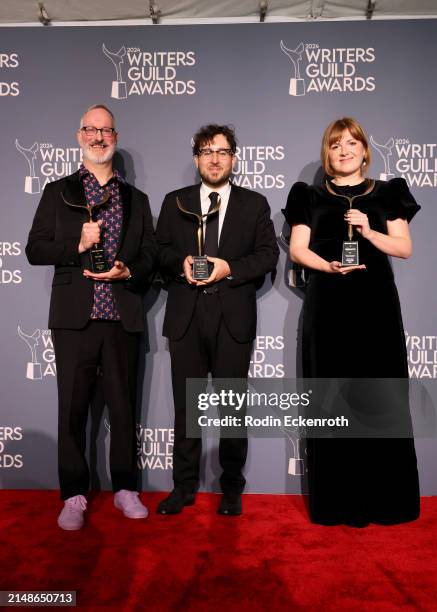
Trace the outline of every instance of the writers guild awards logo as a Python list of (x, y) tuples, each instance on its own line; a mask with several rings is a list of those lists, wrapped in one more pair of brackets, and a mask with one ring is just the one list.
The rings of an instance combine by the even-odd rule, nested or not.
[(110, 60), (113, 64), (115, 68), (116, 72), (116, 80), (112, 82), (111, 97), (115, 99), (127, 99), (127, 86), (125, 81), (123, 81), (122, 76), (121, 66), (124, 62), (124, 58), (126, 55), (126, 49), (124, 45), (116, 52), (109, 51), (103, 42), (102, 48), (103, 52)]
[(292, 455), (288, 461), (288, 474), (294, 476), (300, 476), (304, 474), (305, 468), (303, 459), (300, 457), (299, 444), (299, 440), (296, 436), (296, 432), (293, 428), (289, 427), (282, 426), (281, 428), (290, 442), (292, 450)]
[(285, 347), (284, 338), (282, 335), (272, 336), (274, 335), (257, 335), (254, 342), (249, 368), (248, 374), (250, 378), (285, 378), (285, 369), (282, 360)]
[[(15, 454), (13, 447), (14, 442), (23, 440), (23, 431), (22, 427), (18, 426), (13, 427), (9, 426), (0, 426), (0, 468), (12, 468), (19, 469), (23, 467), (23, 454)], [(19, 444), (20, 450), (22, 449), (22, 444)]]
[(402, 177), (407, 183), (409, 187), (418, 187), (423, 188), (427, 187), (435, 189), (437, 186), (437, 143), (433, 142), (429, 143), (417, 142), (405, 136), (390, 137), (385, 144), (378, 144), (371, 135), (370, 143), (382, 158), (384, 166), (384, 172), (380, 172), (380, 179), (386, 181), (391, 179), (396, 176)]
[(24, 185), (24, 191), (28, 194), (37, 194), (41, 192), (49, 182), (53, 182), (78, 170), (82, 162), (82, 151), (80, 147), (64, 146), (59, 146), (50, 141), (40, 142), (36, 142), (29, 148), (23, 147), (15, 138), (15, 148), (24, 156), (28, 163), (28, 174), (25, 178)]
[(376, 59), (374, 47), (324, 47), (318, 42), (301, 42), (294, 48), (289, 48), (280, 40), (280, 49), (290, 60), (292, 64), (292, 72), (289, 84), (289, 95), (298, 97), (314, 93), (325, 93), (375, 91), (375, 77), (371, 73), (371, 65)]
[(282, 145), (248, 144), (246, 145), (238, 146), (236, 150), (236, 161), (233, 167), (233, 171), (232, 182), (237, 185), (243, 187), (256, 190), (271, 189), (281, 189), (285, 188), (286, 147)]
[(147, 49), (122, 45), (118, 51), (109, 50), (104, 43), (102, 46), (103, 55), (107, 57), (115, 68), (116, 80), (112, 81), (111, 97), (121, 100), (133, 95), (193, 95), (196, 91), (196, 82), (192, 79), (178, 78), (180, 71), (182, 76), (185, 71), (196, 64), (196, 59), (194, 51), (177, 50), (173, 49), (168, 51), (151, 51)]
[(37, 152), (39, 148), (38, 142), (35, 142), (28, 150), (20, 145), (16, 138), (15, 143), (16, 149), (25, 157), (28, 163), (29, 167), (29, 174), (25, 178), (25, 185), (24, 189), (26, 193), (32, 194), (36, 194), (40, 193), (40, 179), (36, 176), (35, 171), (34, 163), (37, 156)]
[(33, 380), (42, 380), (42, 368), (41, 363), (38, 362), (36, 352), (36, 348), (39, 344), (39, 341), (41, 337), (41, 333), (40, 329), (36, 329), (32, 335), (28, 335), (21, 330), (20, 326), (18, 326), (18, 334), (21, 339), (26, 343), (29, 348), (31, 355), (31, 361), (27, 363), (26, 374), (26, 378)]
[[(137, 457), (137, 466), (139, 470), (162, 470), (164, 471), (173, 469), (173, 459), (174, 428), (146, 428), (137, 422), (136, 429)], [(109, 457), (111, 426), (105, 417), (104, 424), (107, 434), (105, 441), (105, 446), (107, 469), (108, 476), (110, 474), (109, 467)]]
[(292, 63), (294, 75), (290, 78), (289, 89), (289, 95), (296, 96), (301, 96), (305, 95), (305, 82), (303, 78), (301, 78), (300, 71), (300, 63), (302, 60), (302, 55), (304, 51), (304, 44), (301, 42), (294, 50), (287, 48), (281, 39), (280, 44), (281, 50), (289, 57)]
[(412, 335), (405, 331), (405, 338), (406, 342), (409, 372), (410, 379), (437, 379), (437, 336), (429, 334), (423, 335)]
[(26, 371), (26, 378), (35, 381), (45, 380), (47, 376), (56, 377), (56, 366), (54, 348), (50, 330), (46, 329), (37, 329), (31, 334), (24, 332), (19, 324), (17, 328), (19, 337), (25, 342), (29, 349), (31, 360), (27, 362)]
[(380, 174), (380, 180), (387, 181), (396, 176), (391, 172), (390, 165), (390, 158), (392, 155), (392, 150), (394, 146), (394, 140), (392, 136), (383, 146), (375, 141), (371, 135), (370, 141), (375, 150), (379, 153), (383, 160), (384, 166), (384, 172)]

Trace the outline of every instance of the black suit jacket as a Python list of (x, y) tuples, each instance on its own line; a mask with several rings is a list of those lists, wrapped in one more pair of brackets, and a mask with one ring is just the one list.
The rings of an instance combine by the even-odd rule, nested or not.
[[(86, 268), (90, 269), (89, 251), (78, 253), (82, 224), (90, 219), (86, 210), (72, 208), (65, 203), (61, 193), (69, 203), (86, 204), (84, 189), (77, 172), (69, 176), (48, 184), (45, 189), (36, 212), (26, 248), (26, 254), (30, 263), (37, 265), (55, 265), (52, 287), (49, 318), (49, 328), (81, 329), (88, 323), (93, 301), (93, 282), (83, 276), (82, 271)], [(120, 244), (117, 259), (124, 262), (130, 269), (133, 278), (128, 281), (117, 281), (112, 283), (114, 297), (123, 327), (130, 332), (142, 331), (144, 327), (144, 318), (142, 304), (142, 293), (146, 286), (147, 278), (154, 266), (157, 252), (157, 248), (153, 233), (152, 218), (147, 196), (136, 188), (120, 182), (120, 192), (123, 208), (123, 220)]]
[[(229, 200), (219, 242), (218, 257), (227, 261), (231, 270), (232, 280), (225, 279), (217, 284), (222, 312), (227, 328), (237, 342), (246, 342), (253, 340), (256, 334), (256, 288), (262, 284), (265, 275), (275, 269), (279, 253), (269, 206), (265, 197), (260, 194), (232, 184)], [(156, 234), (159, 251), (159, 259), (161, 270), (169, 279), (168, 296), (163, 331), (163, 335), (173, 340), (181, 339), (187, 329), (192, 317), (199, 289), (187, 283), (182, 274), (182, 266), (186, 255), (197, 255), (196, 218), (183, 213), (177, 208), (176, 196), (185, 208), (196, 213), (201, 213), (200, 188), (200, 184), (170, 192), (165, 197), (158, 222)]]

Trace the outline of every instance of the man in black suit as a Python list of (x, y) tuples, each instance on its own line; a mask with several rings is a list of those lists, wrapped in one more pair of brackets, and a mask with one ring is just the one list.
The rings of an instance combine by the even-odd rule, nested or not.
[(49, 317), (56, 357), (59, 406), (58, 433), (58, 454), (61, 497), (65, 502), (57, 523), (63, 529), (74, 530), (82, 527), (89, 482), (89, 470), (85, 457), (86, 425), (89, 405), (98, 370), (101, 366), (104, 396), (108, 407), (111, 429), (110, 466), (115, 506), (130, 518), (145, 518), (147, 513), (138, 496), (137, 487), (135, 417), (136, 384), (139, 343), (144, 326), (142, 294), (156, 257), (156, 246), (149, 203), (146, 195), (128, 184), (112, 166), (117, 140), (113, 114), (102, 104), (89, 108), (82, 117), (77, 135), (83, 154), (83, 163), (76, 173), (47, 185), (36, 212), (26, 248), (27, 258), (32, 265), (55, 265)]
[[(186, 378), (206, 378), (210, 371), (214, 378), (247, 379), (253, 340), (256, 334), (256, 287), (263, 282), (265, 275), (275, 269), (279, 253), (267, 199), (258, 193), (233, 185), (229, 180), (236, 157), (236, 141), (233, 129), (228, 126), (208, 125), (201, 128), (194, 137), (193, 155), (202, 183), (167, 194), (163, 203), (156, 231), (161, 269), (169, 279), (168, 295), (163, 332), (169, 339), (175, 412), (175, 431), (173, 461), (174, 490), (158, 505), (157, 513), (174, 514), (182, 511), (183, 507), (192, 504), (198, 487), (201, 439), (186, 437), (186, 424), (187, 409), (186, 402)], [(247, 457), (247, 437), (243, 435), (236, 438), (220, 438), (219, 459), (223, 471), (220, 481), (223, 494), (218, 510), (219, 514), (238, 515), (242, 512), (241, 497), (245, 482), (242, 471)], [(206, 281), (194, 280), (192, 271), (193, 254), (197, 255), (196, 217), (180, 210), (178, 204), (191, 213), (204, 214), (214, 209), (220, 201), (219, 211), (210, 215), (205, 224), (205, 250), (212, 269)]]

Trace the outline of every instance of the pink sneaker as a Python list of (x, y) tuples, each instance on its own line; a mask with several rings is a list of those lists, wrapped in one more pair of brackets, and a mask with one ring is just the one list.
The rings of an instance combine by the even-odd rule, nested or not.
[(82, 528), (84, 523), (84, 518), (83, 514), (87, 507), (87, 499), (82, 495), (76, 495), (65, 500), (64, 506), (57, 520), (59, 527), (65, 530), (78, 530)]
[(124, 516), (134, 519), (146, 518), (148, 515), (148, 511), (139, 498), (139, 493), (135, 491), (123, 490), (123, 489), (115, 493), (114, 498), (114, 506), (123, 512)]

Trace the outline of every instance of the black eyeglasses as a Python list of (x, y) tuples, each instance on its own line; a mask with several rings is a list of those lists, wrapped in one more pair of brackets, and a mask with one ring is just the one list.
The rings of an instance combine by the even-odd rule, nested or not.
[(221, 159), (225, 159), (229, 156), (233, 155), (233, 153), (231, 149), (226, 149), (222, 148), (214, 150), (209, 148), (199, 149), (198, 155), (199, 157), (210, 158), (215, 154)]
[(80, 129), (86, 136), (91, 137), (95, 137), (99, 131), (103, 138), (111, 139), (116, 133), (115, 129), (110, 127), (97, 128), (93, 126), (85, 126)]

